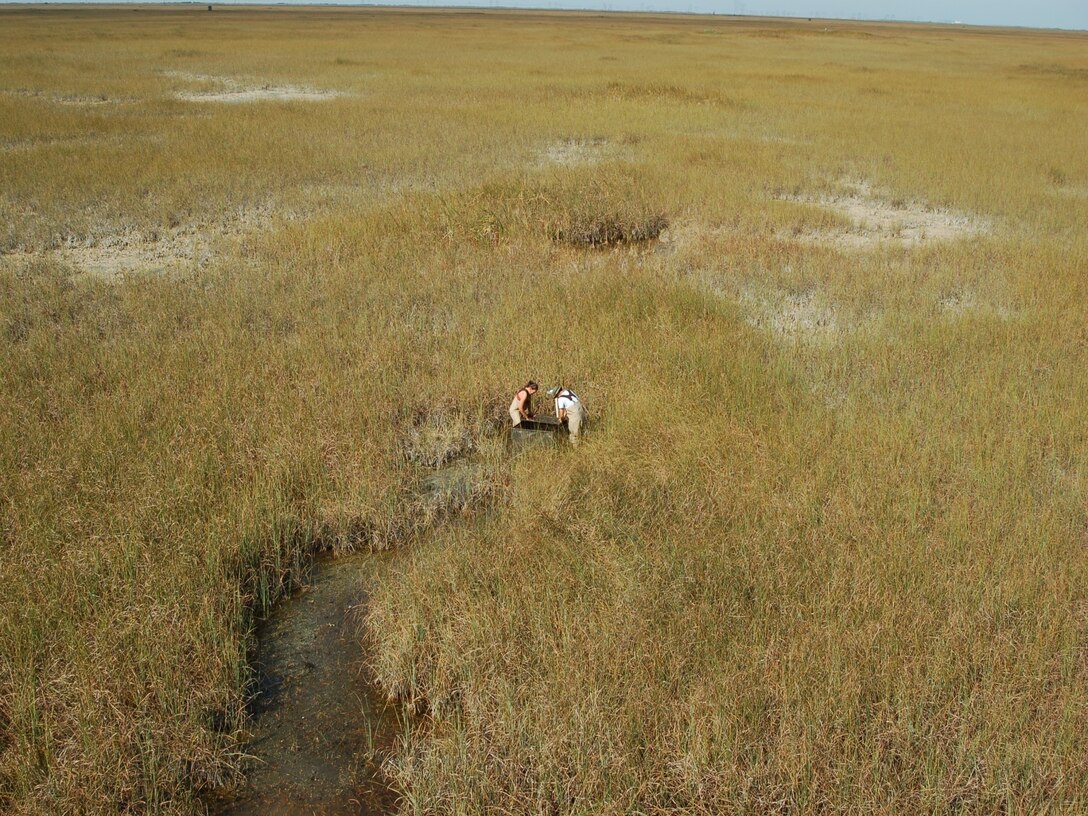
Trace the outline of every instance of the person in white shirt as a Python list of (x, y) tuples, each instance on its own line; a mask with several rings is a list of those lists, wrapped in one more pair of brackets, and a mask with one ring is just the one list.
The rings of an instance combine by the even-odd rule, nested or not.
[(585, 422), (586, 416), (584, 407), (577, 395), (571, 389), (561, 386), (556, 386), (547, 390), (547, 395), (554, 399), (556, 415), (560, 422), (566, 421), (572, 444), (577, 445), (579, 441), (582, 427)]

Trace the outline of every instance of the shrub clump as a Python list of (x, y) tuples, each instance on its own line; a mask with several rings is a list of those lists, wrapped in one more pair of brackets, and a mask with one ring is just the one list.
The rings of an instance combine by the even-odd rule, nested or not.
[(668, 220), (663, 213), (656, 213), (651, 215), (629, 218), (612, 215), (593, 215), (573, 218), (565, 225), (555, 228), (552, 235), (553, 240), (583, 247), (598, 248), (624, 244), (643, 243), (656, 240), (668, 226)]

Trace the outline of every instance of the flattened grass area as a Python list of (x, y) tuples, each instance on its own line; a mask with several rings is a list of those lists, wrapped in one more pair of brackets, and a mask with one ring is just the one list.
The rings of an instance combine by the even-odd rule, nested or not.
[[(201, 813), (200, 791), (237, 779), (246, 730), (247, 647), (254, 618), (285, 591), (315, 548), (402, 548), (374, 590), (367, 631), (377, 681), (418, 716), (385, 766), (406, 813), (1073, 813), (1088, 810), (1088, 236), (1088, 43), (1083, 34), (744, 19), (542, 13), (198, 8), (5, 8), (0, 11), (0, 694), (0, 809), (13, 813)], [(402, 454), (414, 422), (436, 408), (470, 428), (527, 377), (572, 385), (589, 403), (591, 430), (579, 450), (532, 451), (505, 464), (488, 510), (434, 528), (414, 511), (427, 469)], [(864, 184), (896, 200), (964, 214), (989, 228), (958, 238), (829, 245), (805, 237), (852, 226), (818, 203)], [(146, 273), (91, 275), (63, 250), (180, 233), (208, 235), (209, 257)], [(660, 241), (618, 244), (557, 240), (607, 223), (627, 232), (667, 219)], [(555, 145), (600, 145), (592, 161), (542, 162)], [(241, 211), (271, 214), (236, 230)]]

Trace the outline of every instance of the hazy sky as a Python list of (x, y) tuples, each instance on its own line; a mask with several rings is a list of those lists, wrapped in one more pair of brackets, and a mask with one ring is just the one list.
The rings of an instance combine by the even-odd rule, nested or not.
[[(456, 2), (437, 2), (433, 0), (397, 1), (370, 0), (374, 5), (464, 6), (493, 7), (569, 8), (648, 11), (652, 10), (707, 13), (901, 20), (947, 22), (956, 21), (971, 24), (1061, 28), (1088, 30), (1088, 0), (953, 0), (808, 0), (460, 0)], [(353, 4), (353, 0), (323, 0), (340, 4)], [(277, 0), (249, 0), (253, 2), (277, 2)]]
[[(455, 5), (485, 6), (521, 6), (541, 8), (578, 8), (624, 10), (654, 10), (730, 14), (909, 20), (945, 22), (956, 21), (973, 24), (1088, 29), (1088, 0), (1038, 0), (1032, 3), (1021, 0), (680, 0), (499, 0), (463, 0)], [(451, 4), (426, 0), (409, 5), (447, 5)]]

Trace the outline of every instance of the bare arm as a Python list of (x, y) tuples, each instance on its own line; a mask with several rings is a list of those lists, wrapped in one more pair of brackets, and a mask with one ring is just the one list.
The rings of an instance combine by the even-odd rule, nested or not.
[(523, 390), (518, 392), (518, 413), (525, 419), (529, 419), (533, 416), (530, 410), (531, 404), (531, 395), (526, 391)]

